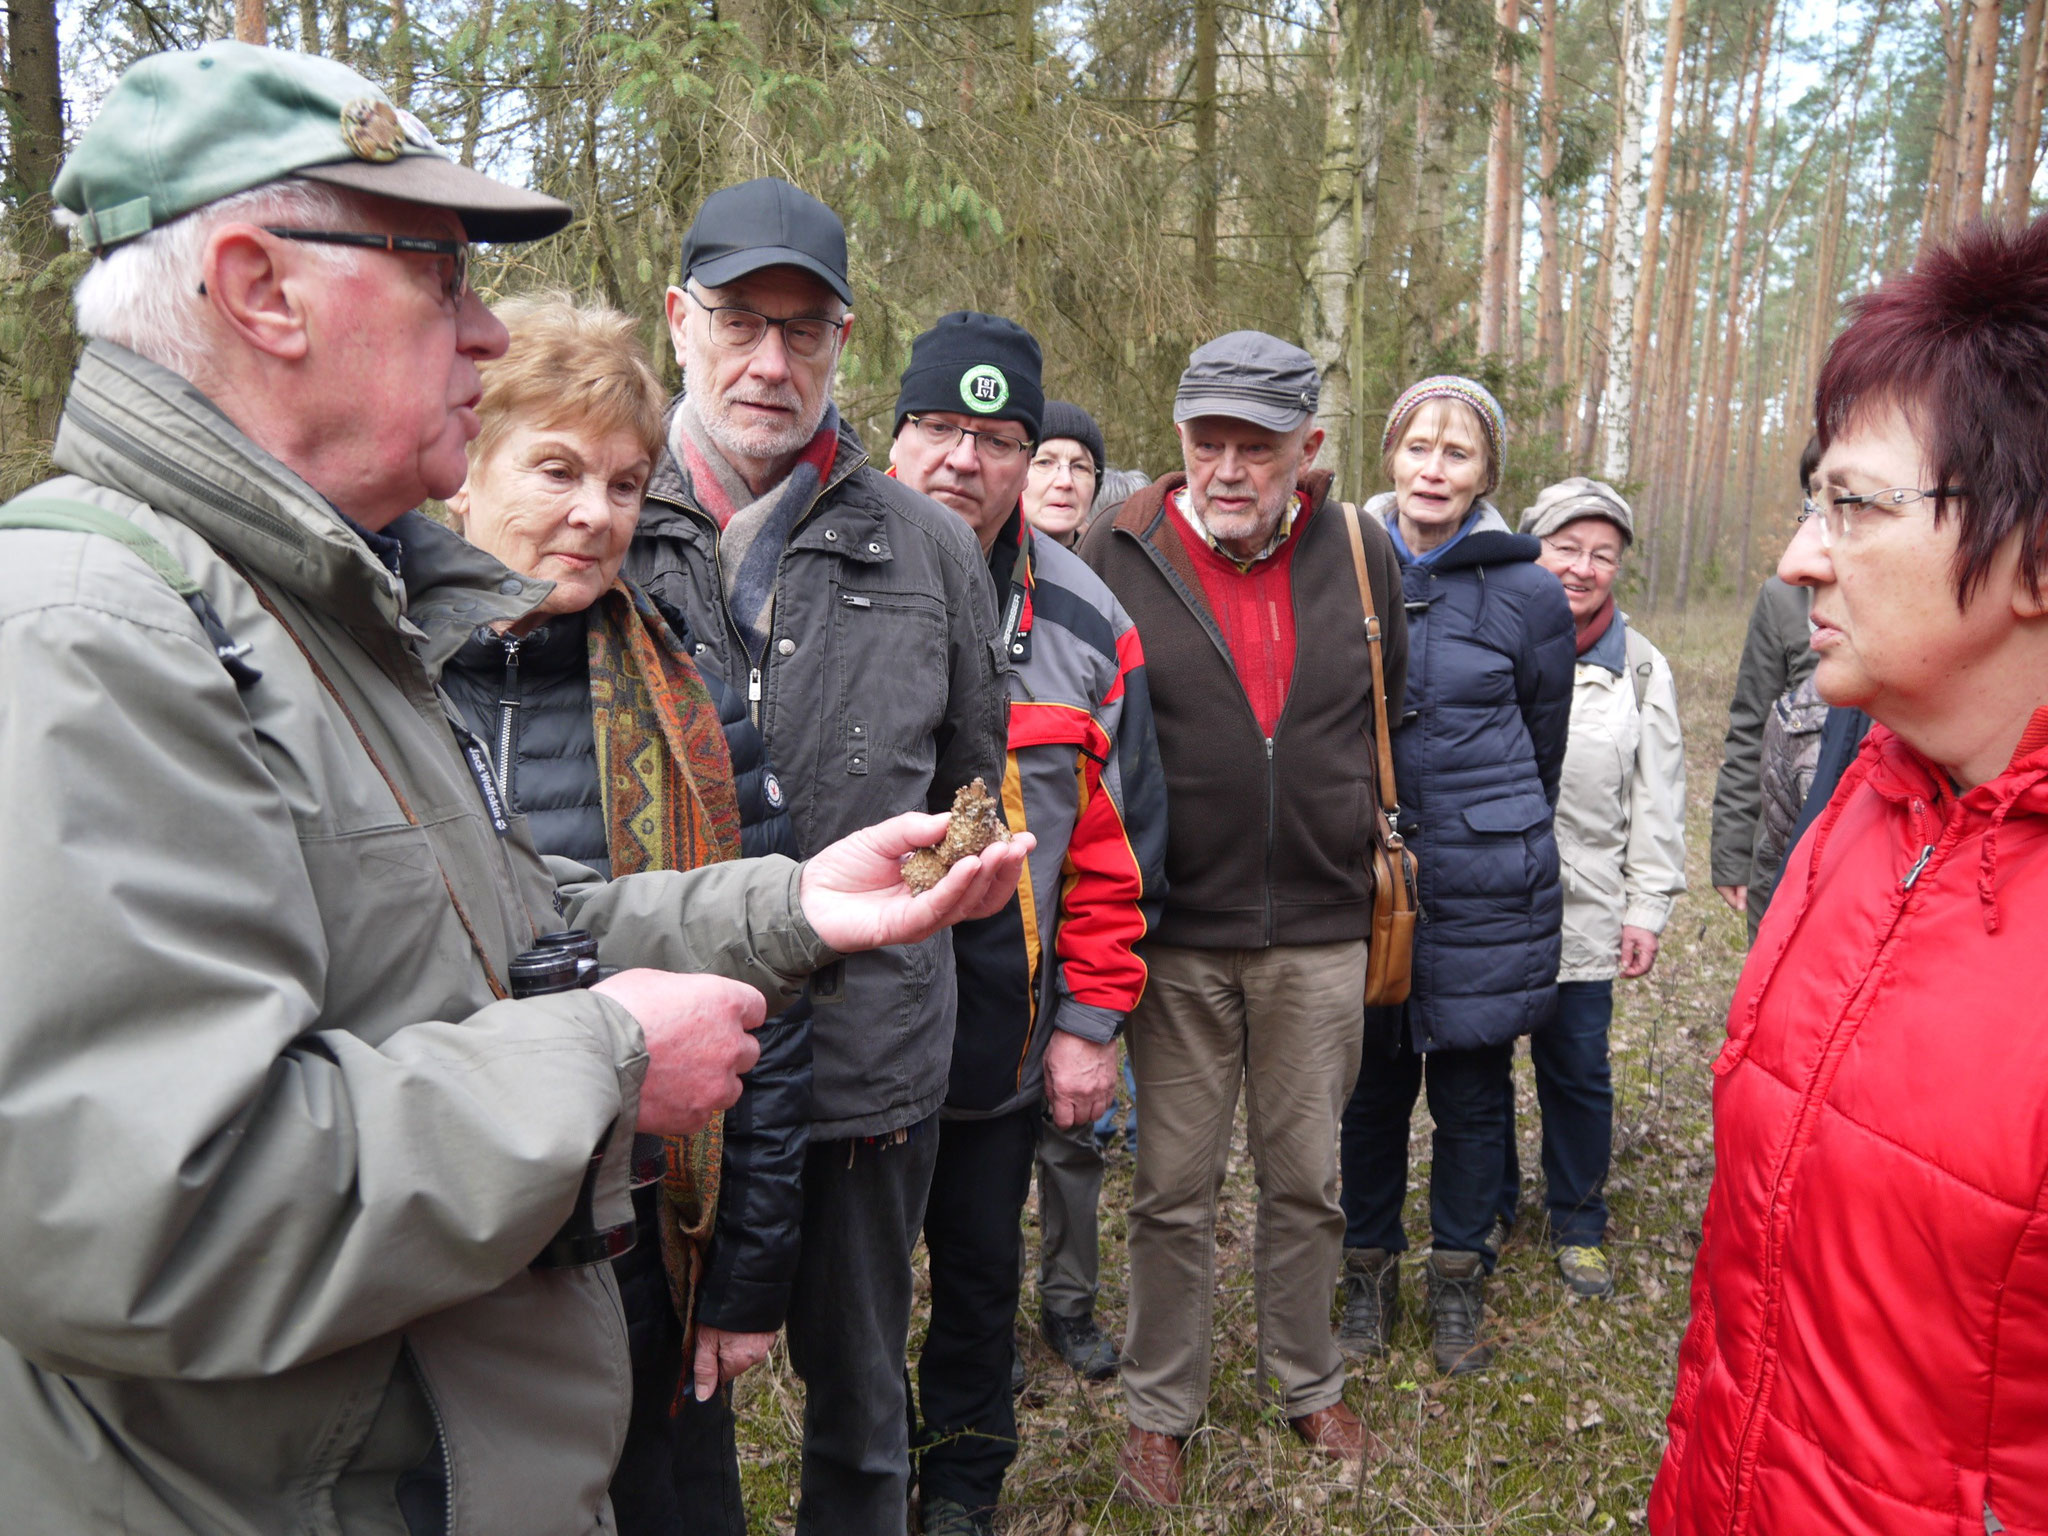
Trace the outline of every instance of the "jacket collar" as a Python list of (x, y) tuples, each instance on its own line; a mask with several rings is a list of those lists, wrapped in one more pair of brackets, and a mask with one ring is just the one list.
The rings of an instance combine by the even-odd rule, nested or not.
[[(1172, 471), (1126, 499), (1115, 520), (1113, 528), (1163, 550), (1169, 541), (1178, 548), (1179, 536), (1168, 524), (1168, 499), (1188, 482), (1185, 471)], [(1310, 469), (1297, 479), (1296, 490), (1305, 496), (1312, 514), (1321, 512), (1334, 482), (1334, 473), (1325, 469)], [(1295, 521), (1298, 529), (1315, 520), (1312, 516)]]
[(1576, 658), (1579, 665), (1597, 665), (1619, 677), (1627, 672), (1626, 645), (1626, 616), (1618, 608), (1613, 613), (1612, 620), (1603, 634), (1586, 652)]
[(325, 498), (241, 432), (202, 392), (180, 376), (110, 342), (92, 341), (80, 359), (52, 454), (57, 468), (133, 497), (192, 529), (238, 565), (313, 607), (351, 624), (381, 624), (406, 634), (436, 666), (475, 625), (522, 617), (539, 605), (553, 585), (523, 577), (418, 512), (407, 513), (383, 531), (402, 547), (401, 578), (380, 561)]
[[(1493, 503), (1482, 498), (1478, 503), (1479, 515), (1469, 530), (1429, 566), (1438, 572), (1500, 564), (1533, 562), (1541, 555), (1541, 542), (1534, 537), (1513, 533)], [(1381, 492), (1366, 502), (1366, 510), (1380, 519), (1383, 525), (1392, 528), (1396, 518), (1396, 498), (1392, 492)]]

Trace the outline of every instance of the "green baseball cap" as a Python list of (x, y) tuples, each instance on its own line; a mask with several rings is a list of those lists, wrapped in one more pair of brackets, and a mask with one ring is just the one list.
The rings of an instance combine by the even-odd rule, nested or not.
[(100, 253), (215, 200), (292, 176), (443, 209), (459, 215), (472, 241), (524, 241), (552, 234), (568, 224), (573, 210), (556, 198), (507, 185), (457, 163), (410, 113), (397, 109), (379, 87), (339, 62), (295, 52), (222, 40), (195, 50), (159, 53), (139, 60), (123, 74), (58, 174), (52, 193), (55, 203), (79, 215), (85, 246)]

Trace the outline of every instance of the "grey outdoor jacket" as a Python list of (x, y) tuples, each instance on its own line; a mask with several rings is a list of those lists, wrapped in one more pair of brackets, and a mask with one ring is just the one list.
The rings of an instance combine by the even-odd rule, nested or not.
[(605, 1490), (626, 1423), (629, 1383), (625, 1331), (609, 1265), (543, 1272), (528, 1265), (570, 1211), (593, 1150), (606, 1147), (599, 1216), (619, 1219), (645, 1053), (638, 1026), (619, 1005), (587, 992), (496, 1002), (510, 958), (541, 930), (575, 923), (598, 933), (607, 962), (725, 973), (786, 999), (829, 954), (799, 914), (794, 863), (778, 858), (620, 880), (558, 886), (517, 816), (495, 831), (435, 674), (477, 623), (527, 614), (547, 592), (414, 513), (394, 524), (402, 582), (314, 491), (244, 437), (186, 381), (119, 348), (95, 342), (83, 357), (54, 449), (61, 477), (38, 494), (96, 501), (160, 539), (197, 581), (262, 678), (240, 693), (189, 609), (138, 556), (108, 537), (38, 530), (0, 533), (0, 838), (11, 878), (0, 884), (0, 1168), (0, 1531), (52, 1536), (460, 1533), (464, 1536), (580, 1536), (611, 1528)]
[[(672, 453), (664, 449), (648, 493), (625, 573), (653, 596), (682, 611), (694, 636), (698, 663), (748, 694), (790, 804), (800, 850), (807, 855), (842, 836), (904, 810), (948, 810), (956, 789), (979, 775), (993, 790), (1004, 772), (1005, 710), (993, 587), (976, 540), (959, 516), (869, 466), (858, 436), (842, 426), (835, 463), (816, 501), (797, 523), (778, 563), (770, 634), (760, 668), (753, 668), (725, 605), (716, 521), (688, 499)], [(941, 933), (919, 944), (866, 952), (823, 971), (813, 982), (813, 1139), (867, 1136), (902, 1129), (934, 1113), (946, 1096), (957, 1000), (952, 935)]]
[[(1753, 877), (1760, 803), (1760, 756), (1765, 725), (1775, 702), (1810, 675), (1818, 658), (1810, 647), (1810, 589), (1790, 585), (1774, 575), (1761, 585), (1746, 632), (1713, 801), (1710, 846), (1711, 881), (1718, 886), (1751, 884)], [(1761, 903), (1750, 924), (1753, 936)]]

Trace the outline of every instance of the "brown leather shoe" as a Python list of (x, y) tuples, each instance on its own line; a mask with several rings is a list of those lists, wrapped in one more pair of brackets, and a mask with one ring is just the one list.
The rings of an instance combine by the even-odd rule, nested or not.
[(1173, 1436), (1141, 1429), (1134, 1425), (1129, 1427), (1126, 1441), (1118, 1455), (1117, 1495), (1125, 1501), (1152, 1507), (1176, 1507), (1181, 1503), (1183, 1442)]
[(1314, 1452), (1349, 1462), (1377, 1459), (1384, 1454), (1384, 1448), (1377, 1438), (1369, 1433), (1356, 1413), (1341, 1401), (1322, 1410), (1287, 1421), (1295, 1434)]

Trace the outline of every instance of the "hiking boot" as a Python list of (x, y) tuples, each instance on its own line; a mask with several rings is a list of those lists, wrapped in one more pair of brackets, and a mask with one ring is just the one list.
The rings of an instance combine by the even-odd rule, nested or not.
[(922, 1508), (922, 1530), (925, 1536), (992, 1536), (992, 1522), (989, 1518), (976, 1516), (955, 1500), (941, 1496), (935, 1496), (924, 1500)]
[(1426, 1264), (1428, 1301), (1433, 1333), (1432, 1352), (1438, 1372), (1453, 1376), (1485, 1370), (1492, 1362), (1494, 1350), (1479, 1340), (1484, 1311), (1485, 1273), (1481, 1254), (1433, 1250)]
[(1119, 1363), (1116, 1349), (1099, 1329), (1091, 1312), (1072, 1319), (1042, 1308), (1040, 1316), (1041, 1331), (1046, 1341), (1068, 1366), (1085, 1380), (1098, 1382), (1107, 1380), (1117, 1374)]
[(1595, 1245), (1565, 1245), (1558, 1249), (1556, 1255), (1557, 1266), (1569, 1290), (1576, 1295), (1591, 1298), (1605, 1298), (1613, 1294), (1614, 1282), (1609, 1262), (1601, 1247)]
[(1357, 1361), (1387, 1354), (1392, 1332), (1400, 1316), (1399, 1255), (1380, 1248), (1346, 1249), (1340, 1287), (1343, 1308), (1336, 1341), (1342, 1355)]
[(1174, 1436), (1143, 1430), (1132, 1424), (1117, 1457), (1116, 1498), (1148, 1507), (1175, 1507), (1180, 1504), (1183, 1478), (1183, 1442)]

